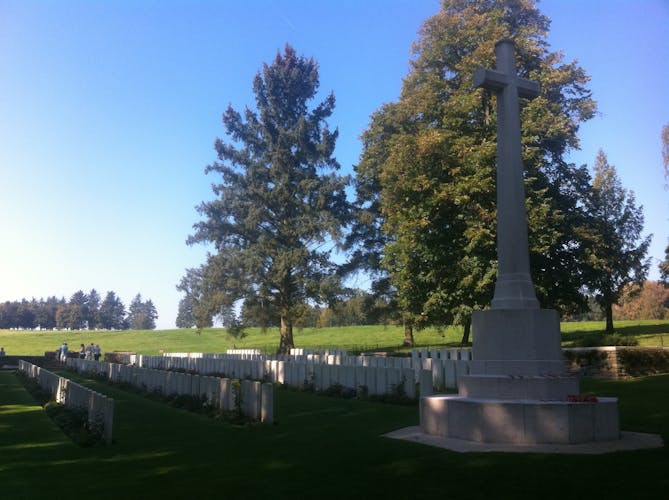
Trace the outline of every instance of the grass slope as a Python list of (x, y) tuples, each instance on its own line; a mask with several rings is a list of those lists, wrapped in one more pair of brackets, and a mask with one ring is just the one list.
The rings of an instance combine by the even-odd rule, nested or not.
[[(600, 456), (516, 454), (461, 454), (381, 437), (382, 433), (418, 423), (418, 408), (332, 398), (281, 390), (276, 393), (277, 426), (235, 427), (218, 420), (172, 408), (99, 382), (84, 379), (84, 383), (116, 399), (115, 442), (112, 446), (81, 449), (69, 443), (30, 400), (12, 373), (0, 373), (0, 481), (3, 498), (199, 498), (362, 498), (409, 499), (438, 497), (459, 498), (545, 498), (662, 498), (668, 489), (669, 450), (665, 449), (618, 453)], [(626, 381), (585, 381), (583, 390), (621, 397), (622, 429), (660, 433), (669, 441), (669, 375)]]
[[(117, 331), (49, 332), (0, 330), (0, 346), (4, 347), (8, 354), (41, 355), (46, 351), (54, 351), (64, 340), (75, 351), (82, 342), (87, 345), (91, 342), (100, 344), (103, 352), (120, 351), (129, 351), (156, 356), (162, 349), (166, 352), (223, 352), (230, 348), (256, 348), (268, 353), (277, 350), (279, 334), (277, 329), (270, 329), (264, 332), (258, 329), (249, 329), (249, 336), (240, 340), (230, 338), (223, 329), (205, 329), (199, 336), (194, 330), (186, 329), (141, 331)], [(309, 348), (341, 348), (353, 351), (400, 351), (403, 338), (403, 327), (375, 325), (325, 328), (307, 328), (295, 331), (295, 342), (298, 347)], [(622, 335), (631, 335), (637, 337), (642, 345), (669, 345), (669, 320), (659, 321), (616, 321), (617, 332)], [(459, 345), (462, 333), (460, 328), (448, 327), (440, 330), (432, 328), (416, 332), (415, 337), (418, 347), (446, 347)], [(576, 323), (562, 323), (563, 343), (567, 345), (576, 340), (587, 337), (600, 336), (604, 330), (604, 322), (580, 322)]]

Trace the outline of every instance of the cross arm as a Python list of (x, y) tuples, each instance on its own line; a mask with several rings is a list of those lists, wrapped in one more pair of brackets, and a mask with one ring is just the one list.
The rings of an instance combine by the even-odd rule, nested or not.
[[(501, 72), (494, 70), (482, 68), (476, 68), (473, 78), (474, 87), (482, 87), (495, 92), (502, 91), (505, 87), (511, 83), (511, 78), (507, 75)], [(518, 77), (513, 78), (519, 97), (523, 98), (532, 99), (539, 95), (540, 87), (538, 82)]]
[(508, 76), (498, 71), (478, 67), (475, 71), (473, 78), (474, 87), (482, 87), (489, 90), (496, 91), (500, 91), (509, 84), (509, 80)]

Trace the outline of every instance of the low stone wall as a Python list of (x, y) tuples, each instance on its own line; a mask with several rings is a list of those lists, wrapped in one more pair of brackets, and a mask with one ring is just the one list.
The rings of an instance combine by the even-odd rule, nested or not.
[(603, 347), (577, 348), (566, 348), (562, 350), (567, 369), (571, 373), (581, 376), (589, 376), (599, 378), (613, 378), (613, 379), (669, 373), (669, 348), (655, 347), (607, 346)]
[(43, 364), (45, 360), (45, 356), (20, 356), (6, 355), (0, 357), (0, 369), (4, 369), (11, 370), (17, 369), (20, 360), (24, 360), (32, 364), (39, 365)]

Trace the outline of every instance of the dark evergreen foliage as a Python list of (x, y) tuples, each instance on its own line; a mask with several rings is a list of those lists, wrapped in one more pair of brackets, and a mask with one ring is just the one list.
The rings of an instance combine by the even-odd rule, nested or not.
[[(19, 301), (8, 301), (0, 304), (0, 329), (65, 329), (74, 330), (115, 329), (120, 330), (129, 328), (130, 324), (126, 316), (125, 306), (119, 297), (112, 291), (107, 292), (104, 300), (100, 302), (100, 295), (93, 289), (87, 294), (80, 290), (74, 293), (69, 299), (53, 297), (38, 300), (34, 298), (30, 301), (23, 299)], [(152, 310), (153, 319), (157, 319), (157, 313), (150, 299), (145, 305)], [(155, 329), (155, 322), (147, 324), (143, 329)]]
[(177, 317), (175, 322), (176, 328), (191, 328), (196, 325), (195, 318), (193, 312), (193, 301), (191, 297), (187, 295), (179, 301)]
[(600, 149), (594, 167), (595, 175), (593, 180), (592, 191), (588, 206), (590, 214), (590, 222), (585, 262), (587, 267), (586, 282), (606, 316), (606, 333), (612, 334), (614, 329), (612, 307), (619, 302), (626, 290), (631, 286), (641, 287), (647, 275), (651, 260), (646, 257), (652, 236), (642, 237), (644, 219), (642, 206), (636, 206), (634, 193), (623, 188), (614, 166), (609, 164), (605, 153)]
[(143, 301), (140, 293), (138, 293), (133, 299), (130, 304), (126, 321), (128, 324), (130, 329), (137, 330), (151, 330), (156, 328), (155, 321), (158, 317), (158, 315), (155, 307), (151, 300)]
[(349, 180), (334, 173), (340, 168), (332, 155), (338, 133), (329, 129), (325, 121), (332, 113), (336, 101), (332, 93), (310, 110), (309, 103), (315, 97), (319, 86), (318, 67), (313, 59), (298, 56), (293, 48), (287, 45), (283, 54), (278, 53), (271, 65), (265, 64), (252, 83), (257, 105), (254, 110), (246, 108), (242, 114), (230, 107), (223, 113), (223, 122), (229, 141), (217, 140), (215, 146), (220, 161), (207, 167), (205, 172), (220, 174), (220, 180), (212, 187), (217, 199), (200, 204), (199, 211), (204, 220), (195, 224), (189, 243), (212, 243), (215, 250), (199, 270), (188, 270), (198, 284), (185, 287), (195, 290), (195, 321), (202, 327), (213, 316), (243, 300), (265, 305), (276, 314), (281, 327), (280, 352), (293, 347), (293, 327), (307, 302), (328, 300), (337, 290), (336, 266), (330, 258), (331, 249), (342, 237), (342, 229), (349, 217), (349, 207), (344, 190)]

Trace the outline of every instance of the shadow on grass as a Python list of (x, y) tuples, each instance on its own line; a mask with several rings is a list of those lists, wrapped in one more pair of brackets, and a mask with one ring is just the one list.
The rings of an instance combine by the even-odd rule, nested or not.
[[(115, 442), (112, 446), (81, 449), (68, 442), (44, 417), (20, 430), (21, 412), (12, 413), (11, 405), (31, 405), (16, 387), (17, 382), (6, 383), (0, 378), (0, 403), (9, 410), (0, 414), (0, 426), (8, 425), (24, 434), (0, 433), (5, 445), (0, 463), (0, 480), (5, 498), (44, 498), (49, 496), (73, 498), (245, 498), (385, 498), (426, 498), (446, 494), (455, 498), (500, 498), (500, 490), (508, 498), (639, 498), (639, 480), (643, 480), (643, 495), (660, 498), (666, 493), (669, 455), (666, 449), (643, 452), (621, 453), (598, 457), (508, 454), (462, 454), (382, 437), (387, 432), (418, 423), (418, 408), (325, 397), (305, 393), (276, 390), (275, 403), (276, 426), (233, 427), (219, 420), (180, 410), (87, 378), (78, 381), (115, 399)], [(620, 397), (623, 429), (668, 433), (666, 394), (669, 390), (669, 375), (628, 382), (584, 381), (585, 389)], [(30, 447), (30, 444), (60, 442), (58, 446)], [(40, 412), (26, 411), (25, 415), (36, 415)]]
[[(617, 334), (627, 336), (650, 335), (665, 334), (669, 334), (669, 326), (666, 322), (655, 324), (642, 324), (618, 326), (617, 327), (614, 321), (614, 332)], [(576, 329), (562, 334), (564, 339), (581, 338), (589, 336), (603, 335), (605, 332), (604, 328), (600, 330), (584, 329)]]
[(663, 346), (665, 342), (663, 336), (669, 334), (669, 323), (665, 322), (654, 324), (645, 323), (639, 324), (624, 324), (620, 326), (616, 326), (613, 335), (606, 334), (604, 329), (585, 328), (562, 332), (562, 345), (565, 347), (580, 347), (640, 345), (654, 345)]
[(583, 379), (581, 386), (581, 392), (593, 392), (600, 396), (618, 396), (622, 430), (655, 433), (661, 433), (665, 442), (665, 447), (669, 442), (669, 396), (667, 396), (669, 387), (669, 374), (665, 374), (624, 380)]

